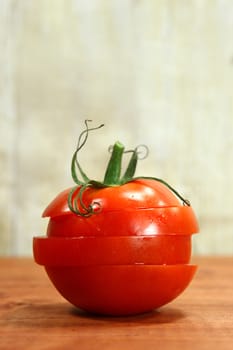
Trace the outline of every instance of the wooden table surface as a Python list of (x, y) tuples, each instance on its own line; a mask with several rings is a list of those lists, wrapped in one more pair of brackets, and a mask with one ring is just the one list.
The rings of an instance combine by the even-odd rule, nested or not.
[(42, 350), (103, 349), (114, 350), (175, 349), (184, 350), (201, 349), (212, 350), (233, 349), (233, 258), (196, 258), (192, 260), (199, 265), (199, 269), (192, 283), (186, 291), (173, 302), (156, 311), (138, 316), (121, 318), (91, 316), (77, 310), (62, 298), (50, 283), (42, 267), (36, 265), (32, 259), (6, 258), (0, 258), (0, 350), (7, 350), (33, 350), (38, 349)]

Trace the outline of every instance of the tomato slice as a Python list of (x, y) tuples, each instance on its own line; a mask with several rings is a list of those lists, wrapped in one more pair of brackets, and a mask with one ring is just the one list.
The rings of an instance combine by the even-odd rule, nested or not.
[[(179, 199), (163, 184), (157, 181), (139, 179), (141, 180), (135, 180), (120, 186), (100, 188), (101, 189), (91, 188), (87, 188), (83, 195), (82, 200), (87, 207), (96, 203), (98, 203), (97, 209), (101, 208), (101, 213), (108, 211), (112, 211), (126, 209), (152, 208), (177, 207), (181, 206)], [(68, 205), (68, 195), (71, 189), (69, 188), (59, 194), (48, 206), (43, 213), (43, 217), (51, 217), (65, 215), (69, 214), (70, 212)], [(75, 195), (79, 192), (80, 188), (78, 188), (74, 195)]]
[(54, 285), (64, 298), (77, 307), (93, 313), (118, 316), (123, 315), (131, 315), (146, 312), (159, 307), (171, 301), (179, 295), (188, 285), (192, 279), (196, 270), (196, 266), (192, 265), (163, 265), (159, 266), (149, 265), (129, 265), (125, 266), (96, 266), (74, 267), (45, 267), (48, 275)]
[(158, 235), (153, 237), (146, 237), (140, 236), (136, 237), (87, 237), (65, 238), (54, 237), (50, 238), (42, 237), (35, 237), (33, 241), (34, 259), (39, 264), (49, 266), (77, 266), (100, 265), (113, 265), (118, 264), (122, 265), (133, 264), (184, 264), (189, 263), (191, 254), (191, 236), (186, 235), (182, 236), (170, 235)]
[(47, 230), (47, 236), (54, 236), (65, 237), (84, 236), (152, 236), (162, 234), (185, 234), (189, 235), (199, 231), (197, 220), (191, 207), (185, 206), (180, 207), (163, 208), (145, 209), (123, 210), (108, 212), (102, 212), (98, 214), (95, 214), (90, 217), (86, 218), (73, 214), (54, 217), (50, 219)]

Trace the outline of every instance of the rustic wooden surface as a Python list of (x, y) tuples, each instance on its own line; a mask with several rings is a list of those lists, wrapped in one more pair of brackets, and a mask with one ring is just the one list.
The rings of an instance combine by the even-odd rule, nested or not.
[(148, 349), (198, 349), (215, 350), (232, 349), (233, 331), (233, 258), (209, 258), (197, 258), (193, 260), (199, 264), (199, 270), (193, 282), (183, 295), (168, 305), (156, 311), (135, 317), (115, 318), (91, 316), (77, 310), (60, 297), (48, 280), (43, 268), (34, 264), (31, 259), (0, 258), (0, 350), (7, 350), (15, 349), (19, 350), (78, 349), (106, 349), (111, 350), (128, 349), (135, 350)]

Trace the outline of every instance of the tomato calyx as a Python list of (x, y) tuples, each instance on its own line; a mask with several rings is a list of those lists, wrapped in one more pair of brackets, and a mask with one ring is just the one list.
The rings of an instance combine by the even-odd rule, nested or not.
[[(190, 202), (182, 197), (176, 190), (165, 181), (160, 178), (145, 176), (134, 177), (138, 160), (146, 157), (148, 153), (148, 149), (146, 145), (141, 145), (132, 150), (126, 150), (123, 144), (118, 141), (110, 148), (111, 155), (105, 173), (103, 182), (90, 179), (83, 170), (78, 160), (78, 154), (85, 144), (88, 138), (89, 132), (103, 127), (104, 123), (96, 127), (90, 128), (88, 124), (92, 120), (85, 120), (86, 129), (80, 134), (77, 147), (73, 155), (71, 165), (71, 174), (73, 179), (76, 184), (70, 191), (68, 197), (68, 206), (71, 211), (77, 215), (84, 217), (88, 217), (100, 211), (102, 206), (97, 202), (93, 202), (88, 206), (84, 204), (83, 197), (84, 192), (89, 188), (99, 189), (109, 187), (121, 186), (132, 181), (141, 179), (152, 180), (162, 183), (172, 191), (183, 203), (183, 205), (190, 206)], [(121, 177), (123, 155), (126, 153), (132, 153), (130, 160), (123, 175)], [(141, 156), (142, 151), (142, 147), (145, 152), (144, 157)], [(79, 179), (81, 175), (82, 180)]]

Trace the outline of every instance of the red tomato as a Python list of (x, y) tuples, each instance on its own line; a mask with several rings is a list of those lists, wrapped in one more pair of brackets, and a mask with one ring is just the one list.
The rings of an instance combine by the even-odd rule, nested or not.
[(89, 217), (78, 216), (70, 211), (67, 203), (67, 199), (70, 189), (64, 191), (55, 198), (44, 211), (43, 216), (50, 216), (47, 232), (47, 237), (34, 237), (34, 256), (37, 263), (44, 265), (49, 276), (55, 286), (64, 297), (73, 304), (88, 311), (113, 315), (127, 315), (147, 311), (160, 306), (172, 300), (184, 290), (192, 278), (196, 268), (189, 264), (191, 253), (191, 235), (199, 230), (194, 212), (190, 206), (183, 206), (171, 192), (162, 184), (149, 180), (143, 180), (121, 186), (101, 189), (88, 189), (83, 199), (86, 205), (98, 202), (102, 208)]
[[(115, 144), (103, 183), (89, 180), (82, 170), (75, 157), (79, 149), (85, 144), (89, 130), (88, 128), (80, 135), (84, 137), (83, 143), (79, 137), (79, 144), (72, 160), (72, 177), (78, 185), (74, 190), (68, 189), (59, 194), (48, 206), (43, 213), (43, 217), (50, 217), (46, 237), (35, 237), (33, 241), (34, 260), (39, 264), (44, 265), (50, 279), (61, 294), (74, 305), (88, 311), (102, 314), (117, 315), (124, 315), (140, 313), (162, 306), (176, 297), (185, 289), (193, 277), (196, 267), (189, 264), (191, 253), (191, 236), (198, 231), (198, 224), (194, 213), (190, 205), (173, 189), (169, 185), (158, 179), (138, 178), (133, 178), (137, 157), (137, 149), (134, 151), (128, 167), (123, 177), (120, 177), (121, 159), (124, 149), (120, 143)], [(76, 165), (84, 180), (81, 184), (75, 172)]]

